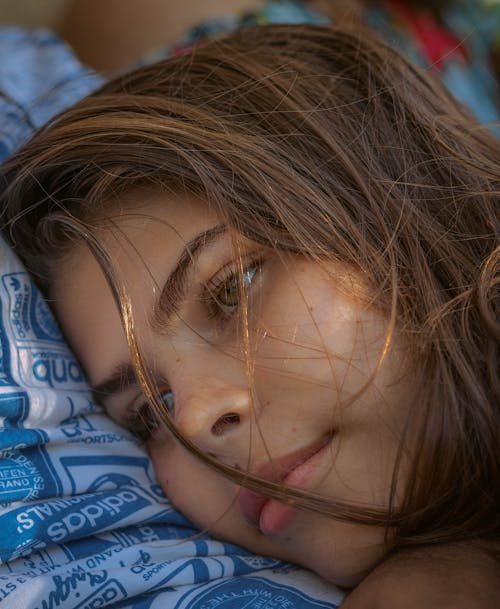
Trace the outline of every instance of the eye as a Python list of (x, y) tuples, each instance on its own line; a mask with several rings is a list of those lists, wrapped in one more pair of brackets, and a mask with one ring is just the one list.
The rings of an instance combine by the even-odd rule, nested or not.
[(160, 396), (160, 398), (164, 404), (168, 413), (172, 414), (174, 409), (174, 405), (175, 405), (173, 392), (171, 390), (167, 390), (163, 392), (162, 392)]
[(160, 424), (153, 412), (149, 403), (144, 402), (137, 407), (134, 407), (125, 421), (125, 425), (132, 433), (138, 437), (141, 442), (147, 442), (150, 438), (159, 428)]
[[(136, 435), (142, 442), (146, 442), (161, 428), (162, 424), (158, 418), (149, 402), (145, 401), (141, 401), (138, 405), (133, 405), (126, 422), (126, 427)], [(174, 398), (172, 390), (167, 390), (160, 393), (160, 398), (169, 414), (172, 414), (174, 407)]]
[(220, 273), (210, 280), (206, 288), (207, 294), (206, 300), (208, 305), (209, 313), (209, 317), (216, 317), (221, 315), (226, 318), (231, 317), (238, 309), (242, 296), (242, 291), (247, 292), (250, 288), (262, 266), (262, 260), (254, 260), (246, 265), (241, 273), (241, 268), (234, 268), (233, 266), (225, 267)]

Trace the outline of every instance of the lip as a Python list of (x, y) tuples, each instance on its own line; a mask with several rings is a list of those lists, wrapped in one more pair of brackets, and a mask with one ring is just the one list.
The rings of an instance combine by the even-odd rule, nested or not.
[[(257, 477), (298, 489), (305, 489), (314, 471), (328, 449), (332, 438), (332, 434), (305, 448), (294, 452), (281, 458), (275, 459), (253, 472)], [(271, 499), (242, 487), (238, 497), (238, 504), (245, 519), (252, 525), (257, 527), (265, 534), (271, 536), (281, 534), (288, 526), (296, 511), (295, 507)]]

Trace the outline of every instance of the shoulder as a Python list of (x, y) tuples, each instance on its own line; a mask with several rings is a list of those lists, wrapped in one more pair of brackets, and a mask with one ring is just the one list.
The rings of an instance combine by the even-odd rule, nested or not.
[(463, 543), (444, 545), (408, 550), (395, 553), (373, 570), (349, 596), (342, 607), (346, 609), (422, 609), (429, 607), (438, 607), (442, 609), (497, 609), (500, 596), (500, 567), (497, 560), (476, 545)]

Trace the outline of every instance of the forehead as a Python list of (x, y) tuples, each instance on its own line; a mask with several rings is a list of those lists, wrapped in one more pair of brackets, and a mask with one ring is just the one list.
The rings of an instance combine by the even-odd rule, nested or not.
[(147, 246), (148, 239), (159, 239), (166, 245), (176, 247), (187, 242), (196, 233), (213, 224), (218, 222), (217, 215), (210, 207), (206, 201), (187, 195), (175, 195), (170, 193), (140, 192), (129, 193), (118, 201), (110, 204), (107, 210), (101, 213), (99, 219), (95, 223), (99, 240), (106, 246), (114, 250), (118, 247), (126, 249), (127, 245), (126, 241), (136, 241)]
[[(218, 217), (205, 201), (185, 195), (176, 195), (164, 193), (134, 192), (103, 206), (96, 216), (90, 223), (93, 236), (109, 256), (115, 270), (119, 272), (122, 266), (125, 271), (124, 276), (136, 265), (146, 266), (161, 253), (163, 261), (174, 260), (182, 248), (196, 235), (219, 222)], [(65, 281), (68, 270), (77, 268), (83, 272), (83, 266), (94, 266), (82, 262), (93, 256), (83, 238), (75, 241), (72, 249), (56, 268), (56, 272), (52, 280), (52, 285), (60, 288), (61, 280)]]
[[(119, 281), (124, 283), (133, 303), (135, 313), (139, 318), (142, 312), (151, 311), (152, 303), (187, 243), (200, 233), (219, 223), (218, 216), (203, 202), (194, 198), (145, 193), (130, 195), (124, 200), (110, 206), (108, 215), (101, 214), (101, 219), (96, 224), (95, 236), (107, 253)], [(50, 297), (57, 316), (70, 344), (83, 364), (91, 380), (95, 380), (94, 361), (127, 359), (128, 349), (123, 333), (121, 320), (109, 285), (100, 267), (87, 245), (82, 241), (76, 241), (73, 249), (58, 265), (52, 279)], [(97, 350), (100, 358), (94, 358)]]

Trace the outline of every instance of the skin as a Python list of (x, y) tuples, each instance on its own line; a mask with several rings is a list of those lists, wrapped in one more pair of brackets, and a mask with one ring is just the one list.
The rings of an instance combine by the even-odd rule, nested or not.
[[(108, 251), (132, 300), (136, 330), (146, 362), (162, 391), (172, 390), (176, 402), (171, 415), (181, 432), (197, 446), (226, 464), (271, 477), (290, 473), (289, 484), (333, 499), (387, 507), (393, 467), (414, 388), (402, 372), (402, 349), (389, 350), (381, 361), (388, 321), (360, 296), (366, 292), (356, 274), (339, 264), (320, 265), (297, 255), (282, 255), (226, 231), (195, 253), (184, 296), (170, 318), (154, 304), (188, 241), (221, 222), (204, 203), (193, 199), (143, 194), (122, 203), (121, 213), (113, 216), (114, 228), (101, 228), (98, 238)], [(383, 529), (346, 523), (305, 511), (280, 508), (280, 504), (267, 502), (257, 522), (249, 520), (241, 501), (242, 490), (205, 465), (179, 445), (164, 426), (158, 426), (146, 443), (160, 483), (175, 505), (201, 527), (222, 538), (244, 546), (257, 553), (275, 556), (308, 567), (338, 585), (353, 586), (387, 553)], [(51, 294), (58, 317), (93, 386), (103, 385), (118, 368), (130, 367), (130, 356), (117, 309), (101, 271), (86, 246), (79, 244), (59, 266)], [(114, 419), (137, 430), (138, 420), (130, 421), (132, 412), (147, 409), (137, 380), (131, 378), (100, 400)], [(241, 297), (228, 276), (239, 268), (235, 253), (235, 241), (247, 273), (248, 320), (251, 381), (238, 314), (242, 311)], [(290, 455), (301, 454), (313, 446), (315, 455), (294, 466), (281, 465)], [(403, 489), (396, 488), (396, 503)]]
[(377, 568), (350, 594), (342, 605), (342, 609), (383, 609), (390, 608), (413, 609), (433, 608), (446, 609), (497, 609), (500, 596), (500, 582), (498, 563), (494, 558), (471, 542), (458, 542), (460, 543), (417, 548), (410, 548), (392, 555)]
[(237, 15), (258, 9), (262, 4), (262, 0), (233, 0), (229, 3), (225, 0), (184, 0), (180, 2), (172, 0), (85, 0), (72, 0), (64, 12), (58, 32), (70, 45), (82, 62), (101, 72), (112, 73), (128, 67), (142, 56), (155, 49), (168, 47), (180, 39), (184, 33), (197, 24), (226, 15)]
[[(110, 74), (127, 68), (142, 56), (155, 49), (164, 48), (179, 41), (185, 32), (200, 23), (230, 15), (236, 16), (256, 11), (265, 4), (265, 0), (233, 0), (229, 3), (225, 0), (185, 0), (181, 3), (171, 0), (87, 0), (72, 0), (64, 12), (58, 31), (59, 35), (68, 42), (82, 62), (101, 72)], [(349, 23), (359, 19), (362, 8), (362, 0), (311, 0), (310, 4), (312, 8), (329, 16), (337, 23)]]

